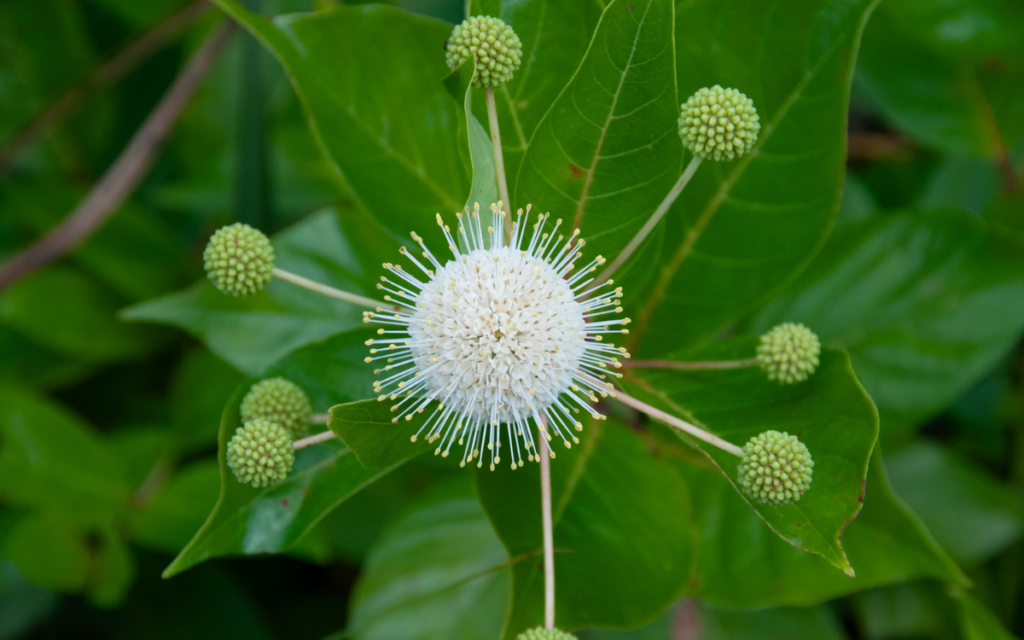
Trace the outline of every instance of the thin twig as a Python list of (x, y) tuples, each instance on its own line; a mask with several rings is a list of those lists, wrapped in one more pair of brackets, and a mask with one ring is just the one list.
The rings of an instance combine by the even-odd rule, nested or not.
[(327, 413), (321, 414), (314, 414), (310, 416), (309, 421), (312, 424), (318, 425), (329, 424), (331, 417), (331, 415)]
[(652, 360), (626, 360), (622, 362), (623, 368), (665, 368), (683, 370), (713, 370), (743, 368), (756, 366), (760, 363), (756, 357), (747, 359), (720, 361), (688, 361)]
[(35, 244), (16, 254), (0, 267), (0, 290), (35, 270), (58, 258), (86, 239), (114, 213), (139, 184), (153, 161), (158, 147), (168, 134), (197, 88), (227, 43), (234, 29), (234, 23), (226, 23), (214, 33), (192, 57), (161, 100), (145, 121), (119, 156), (85, 198), (66, 219)]
[(390, 308), (397, 308), (397, 305), (372, 299), (328, 286), (308, 279), (298, 275), (275, 267), (272, 272), (275, 277), (318, 293), (330, 297), (373, 309)]
[(294, 450), (300, 449), (331, 440), (338, 437), (333, 431), (328, 431), (330, 430), (294, 441), (292, 446)]
[(540, 436), (544, 451), (539, 448), (538, 453), (540, 458), (543, 538), (544, 562), (545, 607), (545, 629), (554, 629), (555, 621), (555, 579), (551, 490), (550, 467), (550, 446), (546, 438), (547, 421), (545, 413), (540, 413), (541, 422), (539, 426)]
[[(487, 89), (485, 93), (490, 133), (495, 157), (495, 166), (499, 192), (506, 211), (511, 212), (512, 208), (509, 196), (504, 163), (495, 98), (493, 89)], [(508, 238), (512, 238), (512, 222), (511, 215), (506, 215), (505, 220), (505, 231)]]
[(0, 175), (6, 174), (19, 154), (40, 136), (80, 108), (96, 91), (113, 85), (132, 71), (142, 62), (180, 35), (194, 21), (211, 8), (206, 0), (199, 0), (187, 6), (157, 25), (130, 44), (96, 70), (80, 84), (68, 91), (20, 129), (0, 150)]
[[(741, 458), (743, 453), (741, 448), (721, 438), (683, 420), (630, 396), (621, 390), (611, 392), (612, 397), (631, 407), (690, 435), (704, 441)], [(604, 386), (600, 381), (588, 376), (581, 376), (593, 385)]]
[(701, 156), (695, 156), (688, 165), (678, 180), (652, 215), (642, 228), (612, 262), (594, 281), (603, 282), (610, 278), (626, 261), (654, 229), (681, 193), (702, 162)]

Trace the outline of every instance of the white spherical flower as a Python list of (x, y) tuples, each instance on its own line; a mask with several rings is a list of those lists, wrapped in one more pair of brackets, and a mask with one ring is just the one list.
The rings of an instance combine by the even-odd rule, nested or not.
[(378, 287), (390, 293), (384, 299), (408, 306), (408, 311), (365, 313), (365, 319), (391, 326), (377, 331), (383, 338), (367, 341), (373, 347), (367, 361), (387, 360), (374, 387), (381, 401), (394, 401), (395, 423), (435, 406), (413, 441), (425, 432), (429, 442), (440, 442), (434, 453), (447, 456), (455, 442), (463, 447), (462, 465), (475, 459), (480, 467), (488, 457), (491, 469), (501, 461), (501, 447), (508, 446), (512, 469), (540, 458), (531, 423), (541, 426), (544, 450), (553, 458), (552, 437), (561, 438), (567, 448), (580, 441), (573, 432), (582, 430), (581, 411), (603, 418), (589, 403), (612, 393), (608, 379), (627, 352), (603, 341), (603, 333), (628, 333), (619, 300), (622, 288), (611, 288), (612, 281), (594, 284), (594, 271), (606, 261), (599, 256), (582, 269), (574, 269), (585, 241), (577, 239), (580, 231), (556, 236), (561, 220), (547, 233), (548, 213), (537, 217), (530, 233), (521, 209), (506, 244), (503, 231), (506, 215), (497, 205), (491, 207), (495, 225), (485, 228), (478, 209), (457, 215), (460, 224), (455, 234), (436, 216), (454, 258), (442, 264), (425, 246), (422, 238), (413, 232), (412, 237), (423, 249), (423, 263), (402, 247), (401, 251), (425, 277), (425, 282), (397, 264), (384, 264), (395, 278), (384, 277)]

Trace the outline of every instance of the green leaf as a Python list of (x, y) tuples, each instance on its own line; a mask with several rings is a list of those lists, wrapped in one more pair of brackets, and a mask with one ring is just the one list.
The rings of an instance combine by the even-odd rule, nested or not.
[(420, 499), (411, 511), (388, 526), (374, 546), (364, 565), (352, 599), (349, 626), (351, 636), (360, 640), (481, 640), (499, 637), (510, 594), (511, 573), (505, 551), (473, 494), (466, 474), (459, 474), (449, 486), (443, 485)]
[(752, 328), (759, 333), (781, 321), (803, 322), (817, 333), (825, 344), (848, 350), (857, 374), (879, 409), (886, 434), (903, 433), (950, 405), (1016, 343), (1024, 326), (1024, 263), (1019, 246), (998, 238), (979, 220), (956, 211), (882, 216), (839, 230), (807, 272), (759, 313)]
[(961, 627), (965, 640), (1018, 640), (1016, 636), (1007, 631), (999, 619), (975, 598), (968, 593), (961, 589), (952, 589), (952, 596), (959, 605)]
[(374, 468), (399, 464), (433, 448), (422, 433), (415, 443), (411, 439), (423, 425), (429, 414), (412, 414), (412, 420), (393, 423), (395, 413), (391, 411), (392, 402), (381, 402), (374, 399), (332, 407), (329, 427), (349, 448), (366, 468)]
[[(737, 369), (684, 371), (668, 369), (631, 369), (624, 386), (641, 391), (640, 398), (742, 447), (751, 437), (769, 429), (795, 434), (808, 448), (815, 462), (812, 486), (797, 503), (778, 507), (750, 502), (751, 506), (771, 529), (796, 548), (818, 554), (849, 575), (854, 574), (839, 539), (844, 529), (861, 509), (868, 462), (878, 434), (878, 414), (853, 373), (845, 353), (826, 349), (821, 355), (821, 366), (806, 382), (785, 386), (769, 380), (758, 366)], [(722, 343), (699, 354), (701, 360), (751, 357), (756, 352), (756, 338), (750, 337)], [(734, 455), (695, 441), (738, 489), (737, 470), (739, 459)]]
[[(157, 336), (151, 328), (126, 325), (115, 318), (120, 302), (116, 296), (96, 281), (71, 268), (56, 266), (37, 272), (13, 285), (0, 296), (0, 322), (20, 331), (37, 343), (59, 353), (94, 361), (107, 361), (131, 359), (147, 353), (155, 344), (154, 340)], [(60, 313), (54, 312), (54, 304), (59, 304)]]
[[(862, 54), (858, 67), (858, 88), (863, 88), (888, 120), (916, 140), (947, 153), (986, 156), (992, 153), (1000, 143), (991, 110), (974, 66), (969, 62), (938, 53), (914, 41), (905, 30), (900, 29), (890, 12), (882, 9), (865, 32)], [(900, 47), (891, 46), (898, 40)]]
[[(389, 472), (394, 466), (366, 469), (351, 451), (336, 439), (298, 450), (293, 470), (282, 484), (259, 489), (238, 483), (224, 460), (225, 445), (240, 425), (239, 409), (240, 401), (251, 385), (251, 381), (240, 386), (224, 409), (219, 436), (220, 496), (210, 516), (189, 544), (165, 571), (165, 576), (171, 576), (209, 558), (230, 554), (278, 553), (292, 549), (333, 509), (376, 479)], [(331, 405), (360, 398), (371, 385), (367, 379), (367, 365), (361, 361), (366, 352), (362, 342), (370, 332), (361, 330), (340, 335), (297, 351), (268, 371), (267, 376), (283, 376), (299, 384), (310, 396), (315, 410), (322, 411)]]
[(699, 629), (700, 640), (792, 640), (798, 638), (821, 640), (844, 640), (846, 637), (834, 613), (825, 607), (803, 609), (783, 608), (754, 611), (742, 611), (720, 608), (695, 600), (684, 600), (656, 622), (641, 629), (631, 631), (591, 630), (580, 634), (580, 640), (675, 640), (674, 628)]
[(285, 481), (273, 487), (255, 488), (239, 483), (228, 467), (224, 458), (225, 446), (240, 425), (238, 406), (247, 388), (242, 388), (231, 400), (225, 410), (221, 428), (219, 454), (221, 489), (217, 504), (204, 525), (164, 572), (164, 577), (170, 577), (210, 558), (230, 554), (250, 555), (285, 551), (297, 544), (329, 511), (387, 470), (367, 470), (340, 441), (334, 440), (296, 451), (294, 468)]
[(132, 521), (132, 539), (134, 543), (164, 552), (176, 553), (186, 546), (197, 531), (201, 528), (218, 499), (220, 478), (219, 464), (214, 460), (208, 460), (190, 465), (178, 471), (155, 497)]
[(256, 36), (277, 58), (285, 68), (305, 108), (321, 148), (351, 188), (358, 201), (392, 231), (402, 235), (431, 221), (436, 212), (461, 210), (471, 183), (460, 158), (455, 130), (456, 109), (438, 80), (448, 74), (442, 49), (451, 25), (384, 6), (342, 6), (316, 13), (277, 16), (271, 21), (247, 11), (231, 0), (216, 0), (216, 4)]
[(0, 559), (0, 638), (7, 640), (22, 637), (50, 614), (54, 607), (58, 598), (54, 592), (30, 583), (20, 572), (13, 563), (5, 559)]
[[(587, 48), (593, 25), (588, 30), (586, 2), (567, 2), (560, 0), (470, 0), (468, 13), (472, 15), (487, 15), (499, 17), (513, 28), (523, 45), (524, 59), (511, 80), (495, 90), (495, 95), (503, 152), (510, 192), (516, 193), (515, 182), (523, 155), (538, 125), (576, 70)], [(479, 102), (476, 113), (481, 114)]]
[[(589, 626), (635, 627), (650, 621), (681, 594), (690, 576), (695, 555), (688, 485), (667, 463), (654, 456), (635, 432), (614, 422), (592, 422), (583, 432), (580, 444), (565, 451), (559, 447), (557, 458), (551, 461), (556, 588), (556, 625), (565, 629)], [(514, 638), (517, 633), (542, 623), (544, 598), (539, 466), (531, 464), (515, 472), (504, 464), (493, 472), (482, 470), (477, 474), (477, 495), (511, 558), (525, 558), (514, 565), (512, 607), (502, 637)]]
[(475, 60), (471, 58), (442, 81), (455, 102), (457, 111), (460, 150), (468, 154), (467, 166), (471, 167), (472, 182), (466, 206), (473, 207), (474, 203), (479, 203), (485, 212), (490, 204), (499, 201), (493, 146), (488, 133), (472, 113), (472, 80), (475, 73)]
[(700, 466), (680, 458), (677, 466), (693, 489), (694, 528), (699, 534), (697, 563), (688, 593), (727, 607), (742, 608), (815, 605), (836, 597), (880, 585), (896, 583), (921, 577), (967, 585), (967, 579), (946, 555), (919, 521), (893, 493), (886, 477), (880, 454), (876, 452), (872, 458), (865, 484), (864, 510), (848, 526), (843, 535), (843, 547), (858, 575), (851, 577), (839, 572), (818, 556), (802, 552), (773, 534), (718, 470)]
[(0, 452), (0, 495), (7, 503), (43, 508), (57, 512), (67, 520), (82, 527), (93, 527), (107, 524), (126, 507), (130, 491), (120, 472), (120, 466), (100, 438), (93, 433), (90, 427), (64, 409), (27, 390), (12, 386), (0, 386), (0, 434), (4, 446)]
[(19, 519), (5, 538), (2, 549), (3, 555), (10, 559), (27, 579), (36, 585), (60, 591), (77, 592), (85, 586), (89, 573), (90, 557), (89, 548), (73, 526), (57, 517), (32, 514)]
[(666, 351), (708, 338), (797, 274), (822, 245), (837, 209), (845, 171), (847, 112), (850, 82), (861, 32), (877, 0), (852, 1), (806, 0), (783, 11), (760, 0), (736, 0), (725, 3), (679, 3), (676, 19), (678, 87), (681, 98), (712, 84), (738, 88), (754, 101), (763, 126), (753, 152), (731, 163), (704, 162), (665, 219), (663, 242), (652, 242), (638, 262), (660, 266), (655, 284), (639, 288), (627, 286), (625, 292), (636, 311), (631, 351), (660, 357)]
[(607, 5), (582, 63), (539, 124), (529, 144), (516, 181), (514, 200), (517, 207), (528, 203), (581, 229), (589, 255), (615, 256), (647, 220), (680, 175), (682, 148), (677, 132), (678, 104), (675, 88), (675, 57), (672, 27), (674, 11), (671, 2), (647, 0), (629, 3), (617, 0)]
[(938, 445), (918, 440), (909, 447), (887, 457), (887, 465), (893, 485), (898, 493), (921, 518), (942, 546), (954, 559), (963, 564), (976, 565), (996, 555), (1018, 539), (1024, 529), (1024, 502), (1015, 490), (998, 482), (988, 473)]
[(197, 348), (186, 352), (178, 369), (175, 373), (171, 391), (171, 422), (174, 440), (179, 447), (186, 451), (211, 445), (216, 441), (224, 405), (244, 379), (239, 373), (205, 349)]
[[(272, 281), (263, 292), (246, 298), (236, 298), (223, 294), (205, 280), (186, 291), (130, 307), (121, 314), (124, 319), (171, 324), (182, 328), (203, 341), (212, 352), (245, 373), (255, 375), (265, 372), (270, 365), (295, 349), (362, 325), (362, 309), (350, 303), (326, 297), (282, 281)], [(381, 262), (394, 257), (398, 246), (376, 225), (362, 217), (324, 210), (275, 236), (274, 243), (277, 267), (353, 293), (374, 295)]]

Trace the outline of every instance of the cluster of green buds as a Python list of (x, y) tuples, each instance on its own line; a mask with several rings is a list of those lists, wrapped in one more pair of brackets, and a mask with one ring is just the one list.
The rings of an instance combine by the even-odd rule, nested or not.
[(750, 439), (743, 448), (743, 456), (738, 468), (738, 479), (745, 493), (758, 503), (778, 506), (798, 501), (810, 487), (814, 463), (806, 446), (797, 437), (787, 433), (769, 430)]
[(516, 640), (576, 640), (576, 636), (557, 629), (546, 629), (542, 627), (539, 627), (525, 631), (519, 634)]
[(271, 280), (274, 267), (274, 251), (270, 241), (263, 233), (243, 223), (236, 223), (220, 228), (210, 239), (204, 252), (204, 267), (211, 282), (222, 292), (236, 297), (251, 295), (263, 289)]
[(728, 161), (749, 153), (757, 139), (760, 128), (759, 116), (751, 100), (737, 90), (716, 85), (710, 88), (701, 88), (682, 105), (679, 120), (679, 132), (684, 144), (695, 156), (722, 161)]
[(479, 88), (494, 89), (508, 82), (520, 65), (522, 53), (522, 43), (511, 27), (498, 18), (487, 16), (472, 16), (456, 26), (446, 43), (447, 65), (454, 70), (471, 58), (475, 58), (476, 69), (472, 84)]
[(821, 344), (816, 334), (803, 324), (786, 322), (776, 326), (761, 336), (757, 352), (757, 361), (770, 380), (776, 381), (782, 384), (792, 384), (805, 381), (818, 368)]
[(258, 488), (274, 485), (284, 480), (291, 470), (295, 458), (293, 448), (294, 441), (305, 433), (312, 411), (310, 400), (304, 391), (296, 384), (286, 379), (278, 377), (261, 381), (253, 385), (243, 399), (240, 409), (243, 425), (237, 429), (227, 446), (226, 455), (227, 464), (239, 482)]

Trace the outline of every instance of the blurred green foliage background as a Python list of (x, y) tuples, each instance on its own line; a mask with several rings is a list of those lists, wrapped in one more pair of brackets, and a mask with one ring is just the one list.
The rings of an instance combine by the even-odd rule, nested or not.
[[(273, 233), (314, 213), (342, 218), (361, 212), (317, 147), (298, 99), (280, 66), (251, 36), (239, 30), (181, 116), (144, 181), (106, 225), (70, 254), (0, 292), (0, 638), (322, 638), (346, 628), (354, 590), (372, 605), (374, 585), (409, 579), (393, 548), (414, 545), (421, 560), (448, 547), (428, 535), (436, 517), (463, 519), (464, 544), (482, 559), (505, 557), (471, 493), (469, 477), (430, 461), (414, 462), (343, 504), (286, 555), (210, 561), (165, 581), (160, 574), (205, 521), (218, 496), (217, 437), (223, 407), (258, 363), (227, 362), (179, 330), (122, 321), (119, 310), (182, 289), (202, 276), (201, 251), (212, 230), (236, 219)], [(807, 273), (742, 324), (759, 332), (792, 312), (806, 316), (827, 344), (846, 349), (882, 413), (881, 446), (893, 488), (976, 585), (960, 610), (950, 607), (947, 586), (924, 578), (865, 590), (808, 608), (734, 609), (687, 599), (642, 631), (585, 631), (585, 639), (704, 640), (762, 638), (1001, 638), (1024, 635), (1024, 360), (1019, 344), (1024, 311), (1013, 295), (1021, 285), (1001, 271), (999, 239), (1024, 242), (1024, 10), (1016, 0), (883, 0), (864, 31), (850, 106), (847, 175), (834, 235)], [(122, 150), (199, 44), (225, 19), (219, 9), (173, 0), (5, 0), (0, 12), (0, 261), (36, 240), (69, 213)], [(181, 26), (115, 82), (97, 81), (96, 70), (182, 14)], [(397, 7), (455, 23), (465, 14), (459, 0), (404, 0)], [(334, 0), (250, 0), (249, 9), (267, 15), (331, 8)], [(72, 101), (66, 115), (21, 149), (14, 145), (39, 116), (61, 99)], [(837, 318), (829, 292), (844, 283), (865, 285)], [(456, 603), (433, 602), (416, 615), (463, 616)], [(935, 250), (915, 253), (921, 227), (928, 228)]]

